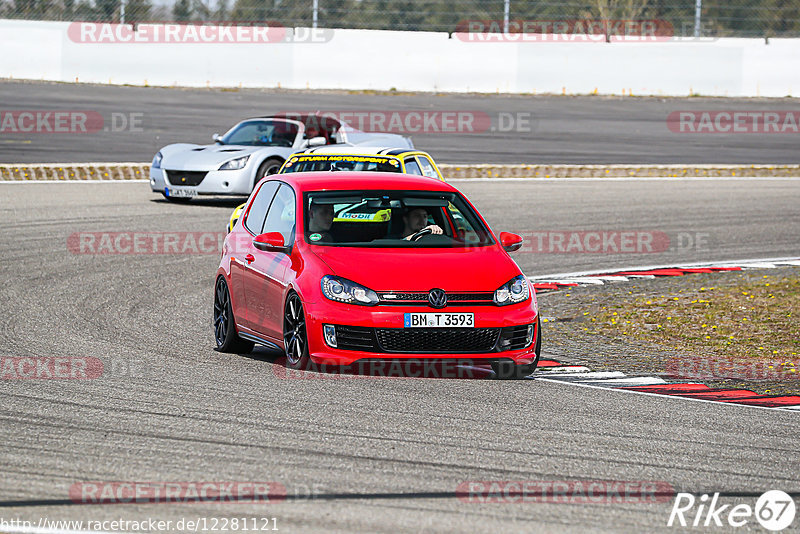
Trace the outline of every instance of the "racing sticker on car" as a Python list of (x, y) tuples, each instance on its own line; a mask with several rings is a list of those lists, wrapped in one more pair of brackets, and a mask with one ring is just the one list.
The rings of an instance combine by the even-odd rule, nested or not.
[(299, 156), (289, 161), (296, 160), (299, 162), (344, 162), (365, 163), (388, 164), (397, 165), (396, 159), (390, 158), (367, 156), (337, 155), (309, 155), (307, 156)]

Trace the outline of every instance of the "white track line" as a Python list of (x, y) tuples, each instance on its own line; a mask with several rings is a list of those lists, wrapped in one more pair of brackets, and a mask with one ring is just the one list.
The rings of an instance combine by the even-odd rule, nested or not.
[(721, 267), (740, 267), (746, 264), (761, 263), (796, 265), (800, 264), (800, 257), (783, 257), (779, 258), (756, 258), (733, 260), (721, 260), (708, 262), (694, 263), (671, 264), (625, 267), (624, 268), (612, 267), (605, 269), (597, 270), (539, 275), (530, 277), (531, 281), (538, 282), (541, 280), (555, 280), (581, 278), (589, 276), (596, 278), (602, 278), (602, 276), (591, 276), (593, 275), (604, 275), (616, 272), (641, 271), (648, 271), (660, 269), (671, 269)]
[(582, 387), (628, 394), (643, 395), (657, 397), (667, 399), (678, 399), (686, 401), (709, 403), (720, 405), (734, 406), (771, 411), (780, 411), (795, 412), (800, 411), (800, 406), (791, 407), (772, 407), (756, 406), (744, 404), (738, 404), (731, 402), (721, 402), (712, 400), (700, 399), (675, 395), (667, 395), (655, 393), (636, 391), (619, 388), (612, 388), (579, 382), (556, 380), (548, 378), (537, 378), (535, 375), (529, 378), (536, 380), (561, 384), (577, 387)]
[(646, 376), (642, 377), (629, 377), (616, 379), (598, 380), (589, 380), (581, 383), (601, 385), (606, 385), (611, 388), (655, 385), (666, 385), (667, 383), (664, 379), (657, 377)]
[(552, 372), (547, 374), (548, 378), (554, 380), (583, 381), (603, 379), (622, 378), (627, 377), (624, 373), (617, 371), (603, 371), (593, 372), (584, 372), (564, 373)]
[(573, 373), (581, 373), (590, 372), (590, 369), (588, 367), (580, 366), (560, 366), (562, 367), (551, 368), (545, 367), (537, 369), (537, 374), (550, 374)]

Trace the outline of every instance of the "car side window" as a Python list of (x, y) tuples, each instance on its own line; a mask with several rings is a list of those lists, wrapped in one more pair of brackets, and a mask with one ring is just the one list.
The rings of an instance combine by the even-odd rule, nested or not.
[(423, 175), (421, 170), (415, 159), (412, 157), (405, 159), (406, 174), (419, 175)]
[(439, 179), (437, 172), (428, 158), (420, 155), (416, 157), (420, 165), (423, 175), (429, 177)]
[(259, 235), (263, 226), (268, 209), (278, 188), (281, 184), (276, 181), (267, 181), (262, 184), (258, 190), (245, 219), (244, 225), (249, 231), (255, 235)]
[(262, 232), (278, 232), (282, 234), (285, 244), (290, 244), (294, 239), (294, 235), (296, 216), (296, 197), (294, 192), (290, 186), (282, 184), (276, 195), (269, 209)]

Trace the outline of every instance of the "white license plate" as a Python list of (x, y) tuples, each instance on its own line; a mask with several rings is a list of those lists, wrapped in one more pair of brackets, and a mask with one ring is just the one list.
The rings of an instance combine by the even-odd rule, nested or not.
[(440, 328), (463, 327), (474, 327), (474, 313), (404, 313), (404, 328)]
[(195, 189), (179, 188), (166, 188), (165, 191), (166, 196), (170, 197), (179, 198), (192, 198), (197, 196), (197, 192)]

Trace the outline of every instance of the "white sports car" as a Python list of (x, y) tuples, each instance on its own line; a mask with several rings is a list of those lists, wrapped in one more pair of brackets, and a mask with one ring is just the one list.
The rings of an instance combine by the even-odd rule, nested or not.
[(249, 195), (258, 181), (265, 176), (276, 173), (289, 155), (310, 147), (339, 144), (343, 146), (378, 145), (414, 148), (410, 138), (395, 134), (362, 132), (330, 116), (315, 114), (283, 114), (247, 119), (237, 124), (222, 136), (214, 134), (214, 145), (172, 144), (164, 147), (154, 157), (150, 170), (150, 183), (152, 191), (161, 193), (170, 201), (187, 201), (198, 195)]

